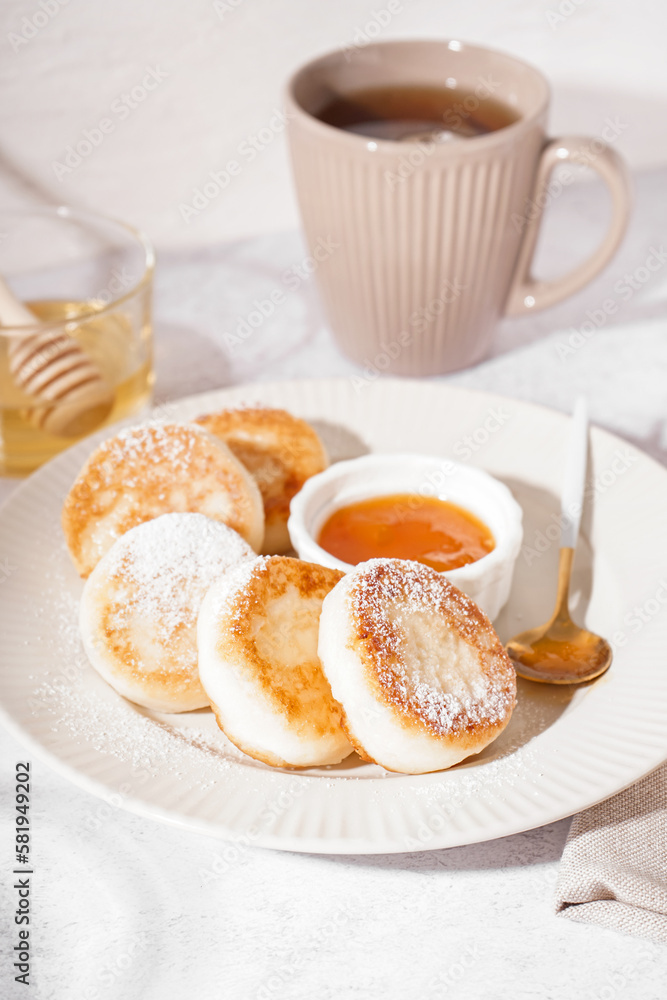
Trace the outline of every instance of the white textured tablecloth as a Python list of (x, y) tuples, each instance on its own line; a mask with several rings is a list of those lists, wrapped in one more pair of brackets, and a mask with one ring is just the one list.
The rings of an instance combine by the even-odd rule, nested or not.
[[(553, 904), (558, 868), (569, 825), (568, 820), (506, 839), (462, 848), (400, 856), (358, 857), (307, 856), (248, 848), (226, 864), (220, 843), (120, 811), (75, 788), (33, 757), (33, 952), (31, 989), (14, 984), (2, 964), (0, 995), (45, 1000), (169, 1000), (180, 997), (289, 1000), (418, 1000), (453, 996), (462, 1000), (570, 1000), (574, 998), (661, 1000), (667, 993), (667, 947), (596, 926), (557, 919)], [(608, 272), (582, 294), (546, 314), (500, 325), (494, 357), (476, 368), (450, 377), (452, 383), (499, 392), (569, 410), (578, 391), (587, 391), (593, 421), (634, 441), (664, 463), (667, 456), (667, 266), (625, 300), (616, 289), (667, 236), (665, 171), (637, 177), (637, 212), (625, 245)], [(224, 338), (270, 289), (284, 286), (284, 273), (306, 255), (299, 236), (286, 234), (159, 259), (156, 301), (158, 401), (245, 380), (353, 374), (358, 370), (339, 355), (325, 328), (312, 283), (306, 280), (231, 357)], [(10, 870), (14, 762), (27, 754), (9, 735), (0, 732), (0, 837), (2, 869), (2, 963), (16, 943)], [(590, 241), (603, 209), (592, 191), (570, 190), (562, 198), (545, 265), (562, 259), (568, 245)], [(595, 335), (575, 337), (576, 349), (562, 358), (562, 347), (602, 300), (618, 297), (619, 312)], [(8, 496), (15, 484), (4, 481), (1, 492)]]

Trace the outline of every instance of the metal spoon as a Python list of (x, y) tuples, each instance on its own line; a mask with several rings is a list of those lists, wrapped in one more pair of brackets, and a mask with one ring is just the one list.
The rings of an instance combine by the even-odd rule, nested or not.
[(599, 636), (574, 624), (569, 615), (569, 585), (574, 553), (578, 536), (583, 500), (587, 453), (588, 425), (586, 401), (580, 396), (574, 408), (570, 447), (562, 496), (561, 513), (561, 540), (556, 607), (551, 619), (543, 626), (520, 633), (508, 642), (506, 648), (519, 676), (535, 681), (556, 684), (577, 684), (592, 680), (607, 671), (612, 659), (612, 651), (608, 642)]

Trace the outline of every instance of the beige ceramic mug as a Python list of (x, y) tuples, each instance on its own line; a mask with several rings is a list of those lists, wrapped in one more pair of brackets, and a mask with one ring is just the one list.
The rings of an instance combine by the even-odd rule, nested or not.
[[(288, 132), (297, 193), (307, 239), (317, 266), (316, 276), (330, 324), (342, 350), (356, 362), (404, 375), (440, 374), (476, 363), (488, 353), (494, 326), (502, 315), (517, 315), (550, 306), (584, 286), (608, 263), (623, 237), (630, 212), (629, 180), (621, 158), (601, 138), (567, 137), (549, 140), (545, 133), (550, 95), (548, 81), (536, 69), (509, 55), (455, 41), (393, 41), (330, 53), (304, 66), (290, 79), (287, 90)], [(374, 87), (453, 87), (467, 95), (457, 110), (464, 117), (490, 96), (513, 111), (514, 123), (482, 135), (440, 143), (427, 136), (398, 141), (352, 133), (317, 119), (331, 98)], [(552, 169), (563, 160), (588, 165), (604, 178), (612, 197), (612, 220), (603, 242), (583, 265), (557, 281), (538, 281), (530, 274), (543, 208), (558, 192)]]

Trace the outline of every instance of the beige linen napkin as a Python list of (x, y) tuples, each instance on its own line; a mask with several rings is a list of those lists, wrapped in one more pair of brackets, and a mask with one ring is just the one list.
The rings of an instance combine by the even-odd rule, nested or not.
[(563, 853), (556, 890), (556, 911), (575, 920), (597, 923), (611, 929), (667, 942), (667, 763), (616, 796), (585, 811), (574, 817)]

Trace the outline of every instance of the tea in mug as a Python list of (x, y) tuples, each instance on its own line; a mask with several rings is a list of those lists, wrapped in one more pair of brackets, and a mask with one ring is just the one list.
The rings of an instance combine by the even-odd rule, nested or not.
[(353, 91), (333, 97), (316, 116), (322, 121), (339, 129), (370, 137), (398, 141), (431, 137), (438, 141), (451, 138), (469, 138), (487, 134), (512, 124), (520, 117), (511, 107), (489, 96), (455, 87), (416, 86), (377, 87)]

